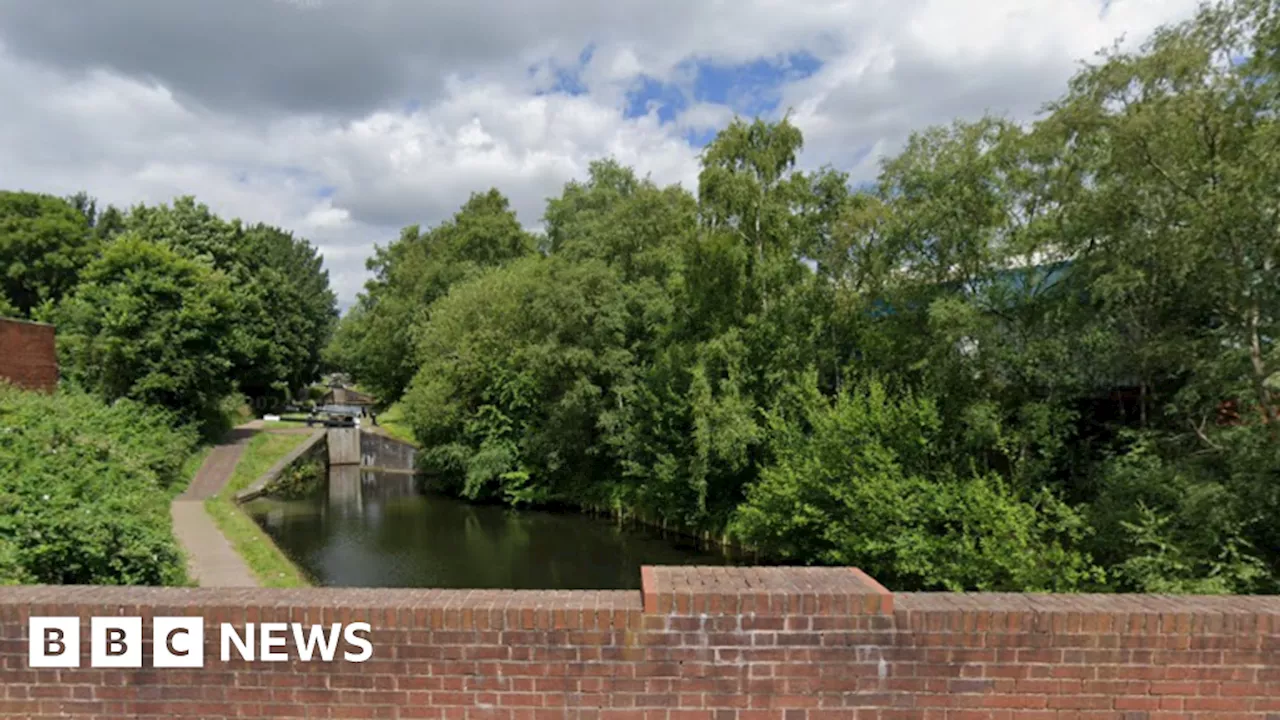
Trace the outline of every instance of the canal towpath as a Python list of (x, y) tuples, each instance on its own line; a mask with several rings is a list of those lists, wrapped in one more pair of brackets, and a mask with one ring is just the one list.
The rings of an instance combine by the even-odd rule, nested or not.
[[(234, 428), (222, 442), (212, 448), (185, 491), (171, 502), (171, 514), (174, 534), (186, 556), (189, 577), (203, 587), (254, 587), (260, 584), (253, 573), (206, 511), (204, 501), (217, 494), (226, 486), (252, 437), (266, 428), (263, 420), (256, 420)], [(275, 429), (268, 432), (293, 433), (311, 433), (310, 429)]]

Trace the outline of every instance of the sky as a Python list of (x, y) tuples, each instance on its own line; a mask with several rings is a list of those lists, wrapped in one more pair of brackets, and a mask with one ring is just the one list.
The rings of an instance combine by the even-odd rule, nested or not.
[(896, 152), (913, 130), (989, 113), (1024, 122), (1061, 94), (1079, 63), (1118, 41), (1135, 46), (1160, 25), (1190, 17), (1196, 0), (169, 0), (0, 0), (0, 187), (67, 195), (84, 190), (104, 204), (162, 203), (189, 193), (225, 217), (280, 225), (319, 246), (342, 307), (352, 303), (367, 277), (364, 259), (409, 224), (434, 225), (449, 218), (471, 193), (496, 187), (508, 196), (526, 228), (539, 230), (546, 201), (572, 180), (584, 178), (590, 161), (611, 156), (661, 184), (679, 183), (695, 191), (700, 149), (735, 116), (779, 119), (786, 112), (806, 137), (801, 168), (836, 167), (856, 184), (874, 180), (880, 161)]

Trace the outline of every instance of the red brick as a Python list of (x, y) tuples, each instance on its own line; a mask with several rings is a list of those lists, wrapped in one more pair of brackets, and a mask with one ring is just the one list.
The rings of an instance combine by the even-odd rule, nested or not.
[(58, 380), (58, 371), (55, 342), (55, 331), (54, 326), (11, 319), (0, 318), (0, 382), (6, 381), (24, 389), (50, 391), (55, 390)]
[[(1277, 719), (1280, 691), (1280, 605), (1275, 598), (1182, 599), (1165, 597), (890, 594), (841, 569), (773, 568), (646, 568), (643, 592), (415, 591), (365, 590), (235, 591), (134, 588), (4, 588), (0, 595), (0, 716), (121, 717), (423, 717), (438, 720), (893, 720), (1053, 720)], [(25, 618), (31, 615), (71, 614), (86, 618), (102, 614), (198, 614), (207, 618), (207, 667), (197, 670), (27, 670)], [(216, 623), (272, 620), (318, 622), (340, 618), (374, 623), (375, 658), (367, 663), (220, 663)]]

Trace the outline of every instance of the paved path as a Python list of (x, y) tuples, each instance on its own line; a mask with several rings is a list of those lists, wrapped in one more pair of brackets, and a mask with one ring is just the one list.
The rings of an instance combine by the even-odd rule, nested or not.
[(254, 575), (205, 510), (204, 500), (214, 495), (225, 486), (256, 429), (249, 426), (241, 426), (231, 432), (226, 440), (212, 449), (185, 492), (174, 500), (171, 507), (174, 532), (187, 557), (189, 576), (202, 587), (251, 587), (259, 584)]

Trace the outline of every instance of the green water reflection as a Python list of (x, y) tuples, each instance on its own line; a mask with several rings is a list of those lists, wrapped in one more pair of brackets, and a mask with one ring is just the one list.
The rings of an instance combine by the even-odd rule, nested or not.
[(411, 475), (334, 467), (325, 492), (310, 499), (289, 501), (258, 499), (244, 508), (297, 564), (324, 586), (550, 589), (639, 589), (641, 564), (731, 564), (732, 557), (699, 549), (689, 541), (638, 528), (621, 526), (607, 519), (579, 515), (472, 505), (443, 495), (419, 492)]

